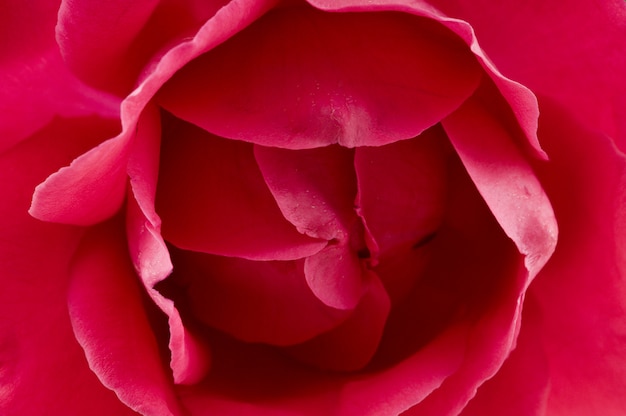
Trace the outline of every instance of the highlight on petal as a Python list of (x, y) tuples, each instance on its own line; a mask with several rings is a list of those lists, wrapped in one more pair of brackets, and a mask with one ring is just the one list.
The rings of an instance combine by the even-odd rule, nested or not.
[(626, 70), (626, 59), (623, 52), (626, 48), (626, 6), (622, 0), (610, 0), (601, 2), (571, 1), (565, 9), (557, 3), (545, 3), (539, 8), (522, 3), (498, 3), (457, 0), (435, 1), (447, 14), (470, 22), (475, 29), (482, 46), (496, 65), (503, 73), (527, 86), (537, 94), (552, 99), (571, 112), (582, 125), (591, 130), (599, 130), (615, 138), (623, 152), (626, 135), (626, 83), (622, 75)]
[(74, 160), (71, 164), (52, 175), (36, 188), (30, 210), (31, 215), (41, 220), (76, 225), (90, 225), (111, 217), (118, 211), (122, 204), (126, 193), (126, 166), (128, 158), (128, 149), (129, 137), (118, 136), (103, 143)]
[(359, 220), (354, 210), (354, 200), (356, 196), (356, 181), (353, 165), (353, 151), (339, 146), (330, 146), (322, 148), (293, 151), (285, 149), (270, 148), (256, 145), (254, 149), (254, 153), (265, 181), (284, 216), (288, 220), (303, 234), (328, 241), (328, 246), (305, 260), (304, 270), (308, 284), (315, 295), (328, 306), (341, 309), (350, 309), (356, 306), (363, 292), (363, 281), (361, 261), (358, 257), (359, 244), (362, 237), (359, 231)]
[[(272, 11), (231, 39), (182, 68), (160, 91), (157, 100), (166, 109), (175, 115), (220, 136), (247, 141), (266, 146), (301, 149), (337, 144), (348, 147), (381, 145), (413, 137), (434, 124), (458, 107), (475, 90), (481, 75), (480, 67), (470, 52), (459, 39), (436, 22), (407, 14), (385, 13), (342, 14), (321, 12), (307, 6), (280, 8)], [(333, 61), (332, 70), (326, 65)]]
[(66, 164), (94, 143), (85, 143), (79, 139), (84, 134), (101, 129), (106, 132), (111, 126), (95, 117), (76, 119), (55, 119), (35, 134), (0, 155), (0, 193), (4, 196), (0, 207), (0, 268), (0, 283), (3, 288), (0, 295), (0, 414), (7, 415), (69, 414), (84, 415), (113, 414), (123, 416), (137, 415), (120, 401), (112, 391), (104, 387), (89, 367), (83, 352), (73, 333), (67, 311), (68, 268), (82, 234), (83, 229), (38, 221), (27, 214), (33, 189), (50, 171)]
[(122, 133), (77, 159), (69, 166), (52, 175), (37, 188), (30, 213), (38, 219), (80, 225), (89, 225), (107, 219), (119, 209), (123, 200), (126, 186), (126, 165), (129, 149), (142, 111), (158, 89), (168, 78), (189, 60), (220, 43), (247, 25), (270, 6), (266, 3), (255, 1), (248, 5), (248, 0), (234, 0), (223, 8), (201, 27), (196, 35), (168, 51), (149, 71), (142, 83), (121, 103)]
[(115, 391), (121, 401), (137, 412), (147, 415), (178, 415), (182, 414), (163, 366), (155, 338), (144, 310), (141, 294), (135, 273), (126, 252), (121, 223), (112, 222), (103, 224), (90, 230), (82, 241), (74, 259), (71, 274), (72, 279), (68, 293), (69, 313), (76, 338), (83, 348), (90, 366), (105, 386)]
[[(444, 14), (430, 2), (427, 3), (421, 0), (377, 0), (369, 1), (365, 4), (359, 0), (307, 0), (313, 6), (326, 11), (359, 12), (386, 11), (399, 11), (425, 17), (440, 23), (458, 36), (469, 48), (487, 74), (493, 81), (509, 104), (526, 138), (528, 146), (533, 149), (536, 156), (542, 158), (546, 158), (546, 154), (542, 149), (536, 134), (539, 111), (535, 95), (525, 86), (504, 76), (492, 62), (481, 47), (470, 23)], [(479, 10), (475, 6), (471, 6), (474, 10)]]
[(180, 314), (173, 301), (164, 297), (155, 289), (155, 285), (167, 277), (172, 272), (172, 266), (168, 251), (162, 238), (158, 226), (153, 225), (134, 198), (129, 198), (126, 216), (126, 223), (130, 255), (136, 271), (142, 283), (150, 298), (168, 317), (169, 335), (169, 347), (171, 355), (170, 364), (173, 374), (174, 382), (178, 384), (192, 384), (198, 382), (208, 371), (210, 360), (210, 352), (207, 346), (202, 342), (184, 326)]
[(319, 251), (326, 245), (326, 241), (300, 234), (282, 215), (261, 175), (253, 154), (252, 145), (213, 136), (194, 126), (176, 119), (166, 118), (160, 175), (157, 197), (157, 210), (163, 221), (163, 234), (166, 240), (180, 248), (214, 254), (260, 260), (291, 260), (306, 257)]
[(130, 187), (126, 213), (126, 230), (129, 250), (134, 267), (152, 301), (167, 315), (169, 328), (170, 365), (176, 383), (194, 383), (205, 375), (209, 365), (209, 352), (207, 347), (199, 342), (184, 326), (179, 313), (172, 301), (165, 298), (155, 289), (155, 285), (167, 277), (173, 271), (168, 251), (160, 231), (161, 220), (155, 211), (155, 196), (159, 165), (159, 149), (161, 142), (161, 133), (158, 109), (153, 106), (147, 106), (139, 121), (135, 139), (129, 156), (128, 169), (130, 180)]
[(444, 120), (442, 124), (474, 183), (503, 229), (526, 257), (525, 264), (533, 278), (553, 253), (557, 238), (557, 225), (551, 205), (541, 185), (530, 166), (516, 146), (504, 127), (475, 99), (470, 99), (460, 109)]

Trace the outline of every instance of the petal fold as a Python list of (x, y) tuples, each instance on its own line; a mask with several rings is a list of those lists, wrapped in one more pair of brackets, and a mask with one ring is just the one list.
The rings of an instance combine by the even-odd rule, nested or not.
[[(470, 52), (454, 35), (433, 21), (405, 14), (387, 13), (366, 13), (358, 14), (324, 13), (308, 7), (289, 7), (274, 10), (230, 40), (181, 69), (161, 90), (157, 101), (168, 111), (217, 135), (267, 146), (298, 149), (319, 147), (337, 143), (345, 147), (377, 146), (412, 137), (436, 123), (459, 106), (475, 90), (481, 75), (480, 68)], [(333, 61), (332, 71), (325, 65)]]

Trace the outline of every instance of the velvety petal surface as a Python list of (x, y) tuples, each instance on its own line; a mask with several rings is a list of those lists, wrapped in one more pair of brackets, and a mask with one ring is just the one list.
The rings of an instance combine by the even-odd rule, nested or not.
[(547, 414), (579, 416), (597, 414), (616, 416), (624, 412), (626, 401), (623, 392), (626, 388), (626, 328), (624, 324), (626, 289), (624, 282), (626, 260), (624, 256), (626, 165), (624, 156), (606, 137), (585, 129), (575, 118), (547, 99), (542, 102), (543, 115), (539, 132), (551, 159), (551, 165), (541, 165), (537, 169), (553, 202), (561, 231), (559, 244), (553, 258), (530, 288), (538, 301), (543, 318), (542, 337), (550, 372), (550, 392), (547, 402)]
[(480, 78), (480, 67), (463, 43), (437, 23), (426, 19), (398, 13), (354, 14), (324, 13), (305, 6), (280, 8), (271, 12), (232, 39), (183, 68), (161, 90), (158, 100), (168, 111), (215, 134), (269, 146), (297, 149), (318, 147), (338, 143), (344, 146), (380, 145), (415, 136), (454, 110), (472, 93)]
[[(56, 37), (65, 60), (70, 68), (87, 83), (121, 96), (127, 95), (146, 75), (150, 69), (170, 48), (183, 41), (185, 37), (192, 37), (203, 24), (228, 2), (224, 0), (210, 1), (188, 0), (143, 0), (130, 3), (122, 1), (103, 2), (66, 0), (61, 3), (56, 31)], [(93, 54), (94, 49), (98, 50), (98, 54)]]
[(537, 156), (545, 158), (545, 154), (541, 148), (536, 134), (537, 120), (539, 114), (536, 97), (528, 88), (519, 83), (504, 76), (492, 62), (481, 47), (470, 23), (451, 16), (446, 15), (438, 9), (430, 2), (419, 0), (372, 0), (364, 4), (361, 0), (307, 0), (311, 5), (323, 10), (341, 12), (358, 12), (399, 11), (427, 18), (439, 22), (460, 38), (467, 45), (489, 77), (491, 78), (508, 102), (526, 137), (528, 146), (532, 148)]
[(446, 0), (442, 1), (432, 1), (450, 16), (465, 19), (475, 28), (477, 36), (488, 55), (505, 75), (517, 80), (536, 92), (549, 97), (571, 111), (589, 129), (598, 129), (620, 140), (622, 151), (626, 142), (626, 80), (622, 75), (626, 70), (626, 4), (620, 0), (611, 0), (599, 2), (578, 1), (570, 2), (566, 8), (558, 1), (522, 3), (494, 3), (487, 1)]
[(304, 261), (256, 261), (174, 250), (174, 275), (165, 282), (163, 292), (182, 306), (193, 319), (225, 332), (245, 342), (258, 342), (281, 346), (303, 342), (329, 330), (343, 322), (350, 314), (327, 307), (314, 296), (306, 282), (304, 272)]
[[(125, 98), (121, 105), (121, 115), (122, 129), (121, 133), (73, 161), (71, 165), (53, 174), (36, 189), (31, 208), (32, 215), (43, 220), (84, 225), (93, 224), (108, 218), (116, 212), (121, 206), (126, 188), (126, 165), (141, 112), (164, 82), (175, 72), (193, 58), (219, 44), (240, 30), (266, 11), (272, 2), (244, 0), (234, 0), (220, 10), (199, 29), (195, 35), (185, 38), (179, 43), (169, 48), (147, 71), (141, 82), (133, 92)], [(73, 208), (77, 206), (81, 206), (80, 211)]]
[(326, 240), (330, 244), (320, 252), (306, 259), (304, 269), (307, 281), (311, 289), (321, 301), (330, 306), (342, 309), (352, 309), (358, 302), (363, 291), (361, 263), (357, 255), (358, 250), (365, 245), (359, 232), (361, 224), (354, 210), (354, 200), (356, 196), (356, 180), (354, 172), (353, 151), (337, 146), (295, 151), (261, 146), (255, 146), (255, 156), (265, 180), (283, 214), (301, 233)]
[(261, 260), (292, 260), (311, 255), (319, 251), (326, 245), (325, 241), (302, 234), (283, 217), (258, 168), (251, 144), (216, 137), (192, 125), (169, 117), (165, 126), (160, 177), (157, 199), (157, 209), (163, 220), (163, 234), (168, 241), (180, 248), (215, 254)]
[(173, 384), (170, 380), (162, 362), (154, 335), (144, 308), (140, 286), (126, 249), (123, 223), (119, 221), (109, 221), (90, 229), (82, 240), (73, 260), (68, 298), (69, 313), (76, 338), (83, 348), (90, 366), (104, 386), (113, 390), (123, 403), (144, 416), (182, 415), (173, 391)]
[(20, 141), (27, 138), (52, 120), (55, 115), (69, 117), (96, 114), (113, 118), (119, 114), (119, 101), (105, 94), (97, 92), (79, 82), (65, 67), (54, 38), (54, 27), (57, 14), (58, 2), (54, 0), (36, 0), (28, 3), (10, 0), (2, 3), (2, 15), (0, 19), (0, 86), (0, 145), (0, 152)]
[(447, 178), (446, 163), (452, 150), (443, 131), (439, 128), (434, 128), (413, 139), (378, 147), (362, 147), (355, 150), (355, 168), (358, 184), (356, 208), (375, 244), (374, 250), (370, 249), (377, 272), (393, 299), (399, 299), (410, 291), (427, 259), (420, 248), (434, 238), (443, 218), (447, 194), (446, 184)]
[(344, 371), (354, 371), (362, 368), (367, 365), (375, 353), (383, 333), (390, 307), (390, 301), (385, 289), (377, 275), (370, 271), (365, 271), (362, 276), (365, 281), (365, 290), (359, 302), (345, 322), (307, 342), (289, 348), (288, 352), (300, 360), (325, 370)]
[(526, 265), (532, 279), (553, 253), (557, 238), (557, 225), (551, 205), (540, 183), (529, 164), (515, 144), (505, 125), (491, 115), (486, 107), (477, 99), (470, 99), (458, 110), (446, 119), (442, 123), (471, 178), (505, 232), (516, 244), (519, 250), (526, 258)]
[(209, 353), (207, 346), (200, 342), (183, 324), (179, 312), (171, 300), (165, 298), (155, 289), (155, 285), (167, 277), (173, 270), (168, 250), (161, 235), (161, 221), (155, 210), (155, 198), (159, 165), (159, 155), (161, 140), (161, 130), (158, 110), (154, 106), (150, 106), (143, 112), (128, 164), (128, 173), (130, 180), (130, 188), (127, 202), (126, 219), (126, 228), (129, 251), (135, 270), (150, 298), (168, 317), (170, 365), (175, 383), (193, 383), (202, 378), (208, 369)]
[(536, 300), (529, 296), (525, 300), (524, 310), (522, 316), (522, 327), (515, 348), (496, 375), (479, 388), (476, 395), (461, 412), (461, 416), (507, 415), (516, 416), (542, 416), (546, 414), (546, 404), (550, 388), (550, 379), (547, 359), (543, 344), (542, 319)]
[[(98, 134), (107, 134), (108, 122), (93, 118), (74, 119), (56, 119), (37, 133), (0, 156), (0, 191), (3, 196), (0, 213), (0, 279), (3, 289), (0, 293), (0, 413), (4, 415), (38, 415), (45, 414), (80, 415), (137, 415), (121, 403), (112, 391), (105, 388), (89, 368), (83, 352), (72, 331), (68, 314), (66, 297), (69, 281), (69, 265), (83, 232), (80, 228), (43, 223), (30, 217), (27, 212), (34, 186), (47, 175), (102, 139)], [(89, 136), (95, 143), (80, 139)]]

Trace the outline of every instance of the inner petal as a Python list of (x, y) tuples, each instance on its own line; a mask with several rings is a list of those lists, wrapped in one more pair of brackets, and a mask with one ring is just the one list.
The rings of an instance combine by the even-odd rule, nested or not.
[(190, 124), (166, 117), (164, 121), (164, 134), (161, 164), (156, 202), (157, 210), (163, 221), (162, 232), (165, 239), (180, 248), (215, 254), (261, 260), (289, 260), (305, 257), (320, 251), (327, 242), (300, 234), (281, 214), (265, 184), (254, 159), (251, 145), (237, 141), (228, 140), (213, 136)]
[(396, 13), (326, 13), (307, 7), (283, 7), (271, 12), (230, 40), (184, 67), (161, 90), (157, 99), (162, 106), (177, 116), (218, 135), (270, 146), (297, 149), (317, 147), (337, 143), (349, 147), (384, 144), (413, 137), (436, 123), (459, 106), (476, 89), (481, 72), (468, 47), (440, 24), (424, 18)]

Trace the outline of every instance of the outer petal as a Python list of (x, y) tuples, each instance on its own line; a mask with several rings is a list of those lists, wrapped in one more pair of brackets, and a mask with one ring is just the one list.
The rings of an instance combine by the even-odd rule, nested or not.
[(626, 398), (623, 393), (626, 389), (626, 285), (624, 279), (626, 272), (625, 242), (626, 160), (607, 137), (590, 132), (574, 120), (572, 116), (545, 99), (542, 103), (542, 115), (540, 133), (551, 158), (551, 164), (539, 166), (538, 171), (553, 202), (561, 232), (560, 241), (554, 256), (530, 288), (539, 301), (543, 317), (543, 338), (549, 366), (551, 387), (547, 405), (547, 413), (556, 416), (580, 416), (594, 414), (615, 416), (623, 414), (626, 409)]
[(431, 1), (453, 17), (465, 19), (476, 29), (479, 40), (489, 55), (504, 74), (526, 85), (536, 92), (552, 98), (567, 109), (586, 127), (593, 130), (598, 129), (615, 138), (619, 138), (622, 151), (626, 145), (626, 80), (623, 75), (626, 71), (626, 4), (620, 0), (610, 0), (599, 2), (581, 0), (571, 1), (565, 8), (559, 1), (547, 1), (530, 3), (518, 2), (467, 1), (463, 0), (446, 1)]
[(522, 325), (515, 349), (507, 359), (498, 373), (479, 388), (477, 394), (460, 415), (467, 416), (503, 415), (518, 416), (543, 416), (551, 413), (546, 413), (546, 404), (550, 389), (550, 372), (543, 343), (542, 324), (542, 317), (535, 299), (530, 296), (526, 298), (522, 319)]
[(66, 116), (75, 116), (97, 114), (114, 118), (119, 114), (119, 101), (104, 94), (96, 92), (82, 84), (72, 76), (63, 63), (54, 39), (54, 26), (57, 14), (58, 2), (54, 0), (36, 0), (26, 3), (16, 0), (8, 0), (2, 2), (2, 14), (0, 18), (0, 86), (0, 147), (1, 152), (23, 139), (27, 138), (52, 120), (55, 115)]
[(145, 416), (180, 415), (181, 411), (174, 396), (172, 386), (162, 363), (156, 341), (143, 306), (141, 291), (124, 243), (123, 225), (118, 221), (105, 223), (91, 229), (82, 241), (74, 259), (71, 272), (72, 278), (68, 294), (68, 302), (71, 321), (77, 339), (84, 349), (90, 366), (105, 386), (113, 390), (126, 405)]
[(41, 223), (26, 214), (33, 187), (51, 171), (67, 163), (91, 145), (80, 140), (83, 136), (97, 138), (98, 128), (106, 129), (106, 125), (91, 118), (79, 120), (57, 119), (36, 134), (0, 156), (0, 191), (3, 201), (0, 205), (0, 283), (4, 289), (0, 292), (0, 414), (13, 416), (50, 414), (69, 415), (130, 415), (135, 413), (121, 403), (113, 392), (105, 388), (90, 370), (81, 349), (72, 332), (68, 315), (66, 296), (69, 279), (69, 264), (83, 231), (79, 228)]
[(545, 157), (545, 153), (542, 151), (536, 135), (538, 113), (537, 101), (533, 93), (526, 87), (502, 75), (489, 59), (480, 46), (471, 25), (464, 21), (447, 16), (436, 8), (429, 2), (421, 0), (375, 0), (369, 1), (365, 4), (359, 0), (309, 0), (309, 3), (323, 10), (348, 12), (399, 11), (429, 18), (441, 23), (459, 36), (467, 45), (474, 54), (486, 72), (496, 85), (510, 105), (514, 115), (517, 119), (527, 139), (527, 145), (533, 149), (538, 156)]
[(550, 203), (541, 185), (529, 164), (515, 145), (505, 126), (491, 115), (482, 103), (474, 98), (469, 100), (456, 112), (443, 121), (443, 125), (469, 174), (476, 186), (505, 232), (515, 243), (522, 254), (526, 256), (526, 265), (532, 279), (553, 253), (557, 238), (557, 225)]
[[(66, 223), (86, 225), (96, 223), (113, 215), (120, 207), (123, 200), (126, 186), (126, 165), (139, 118), (144, 108), (164, 82), (181, 67), (195, 57), (219, 44), (252, 22), (271, 5), (269, 1), (234, 0), (215, 14), (194, 36), (169, 49), (153, 67), (149, 68), (148, 73), (141, 83), (122, 103), (121, 110), (122, 133), (78, 158), (69, 166), (52, 175), (38, 187), (34, 195), (31, 213), (39, 219)], [(79, 210), (73, 209), (77, 206), (83, 207)]]
[(287, 7), (273, 11), (236, 37), (183, 68), (165, 86), (157, 99), (168, 111), (215, 134), (268, 146), (298, 149), (318, 147), (337, 143), (347, 147), (366, 145), (377, 146), (412, 137), (433, 125), (456, 108), (473, 92), (480, 78), (480, 69), (467, 48), (451, 33), (432, 21), (404, 14), (329, 14), (307, 7)]

